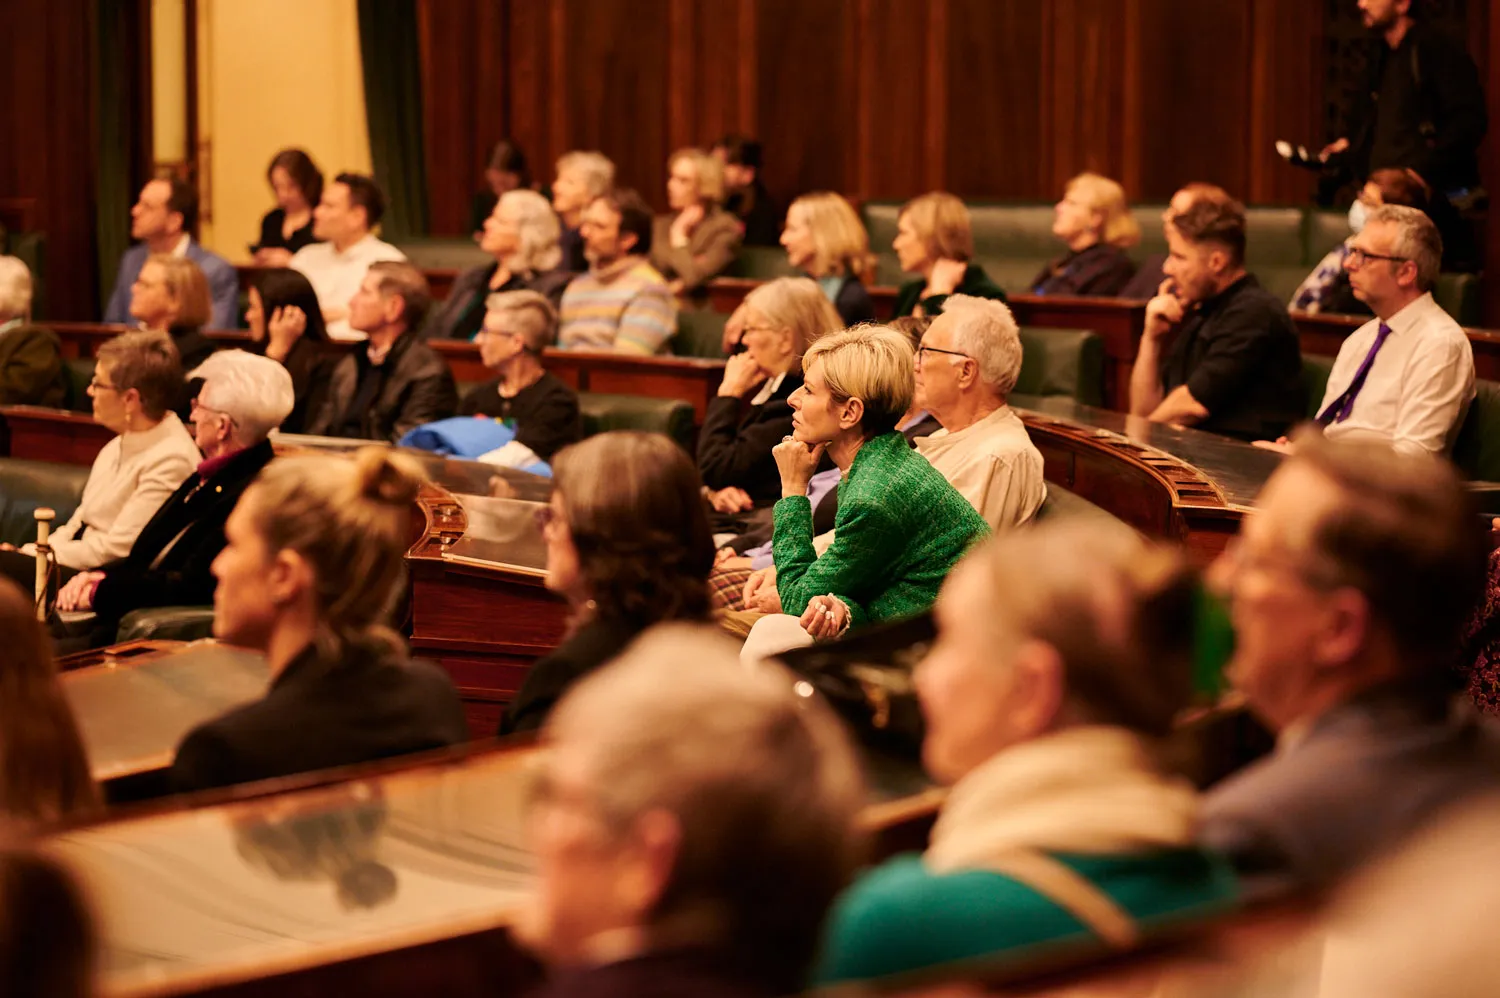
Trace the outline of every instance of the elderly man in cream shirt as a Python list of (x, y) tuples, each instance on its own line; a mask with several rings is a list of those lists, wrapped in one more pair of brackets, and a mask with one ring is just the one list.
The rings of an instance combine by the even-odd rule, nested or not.
[(1020, 419), (1006, 402), (1017, 381), (1022, 357), (1018, 327), (1009, 309), (1002, 302), (961, 295), (951, 296), (924, 335), (917, 354), (916, 379), (918, 403), (937, 419), (943, 429), (916, 441), (917, 449), (975, 508), (996, 531), (1027, 523), (1038, 511), (1046, 497), (1041, 454), (1032, 443)]

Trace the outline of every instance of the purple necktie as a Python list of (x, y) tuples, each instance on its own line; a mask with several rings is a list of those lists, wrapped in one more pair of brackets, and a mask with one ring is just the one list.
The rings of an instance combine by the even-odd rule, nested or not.
[(1324, 409), (1317, 417), (1317, 422), (1325, 427), (1331, 423), (1345, 421), (1351, 413), (1355, 399), (1365, 382), (1378, 352), (1392, 330), (1386, 323), (1382, 322), (1378, 328), (1377, 336), (1347, 389)]

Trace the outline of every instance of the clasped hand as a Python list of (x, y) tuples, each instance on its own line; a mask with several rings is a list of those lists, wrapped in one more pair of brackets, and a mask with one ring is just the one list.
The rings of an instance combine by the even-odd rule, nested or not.
[(830, 594), (825, 596), (815, 596), (809, 602), (799, 622), (806, 632), (817, 641), (837, 637), (847, 628), (850, 618), (849, 610), (846, 604), (836, 596)]
[(97, 583), (106, 576), (103, 572), (92, 571), (76, 573), (58, 592), (56, 606), (57, 610), (63, 612), (86, 611), (92, 609), (92, 596)]

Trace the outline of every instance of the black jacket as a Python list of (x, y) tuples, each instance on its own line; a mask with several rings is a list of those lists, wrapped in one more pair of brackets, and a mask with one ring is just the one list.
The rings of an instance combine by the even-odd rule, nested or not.
[(393, 654), (352, 653), (341, 662), (320, 662), (309, 648), (277, 676), (263, 699), (234, 710), (191, 731), (178, 748), (170, 775), (175, 792), (188, 792), (361, 763), (459, 744), (469, 737), (463, 709), (450, 677), (435, 665)]
[(118, 621), (125, 613), (145, 607), (212, 604), (216, 583), (209, 567), (225, 545), (224, 523), (247, 487), (274, 456), (270, 441), (263, 441), (232, 456), (217, 472), (205, 481), (197, 471), (187, 478), (140, 532), (127, 558), (104, 568), (105, 575), (93, 595), (93, 609), (101, 621)]
[(582, 625), (551, 653), (537, 661), (528, 671), (515, 700), (508, 706), (497, 734), (506, 735), (536, 730), (542, 727), (554, 706), (572, 685), (620, 654), (643, 630), (639, 625), (620, 619), (597, 617)]
[(773, 505), (781, 496), (781, 478), (771, 449), (791, 432), (793, 412), (787, 400), (804, 381), (799, 368), (788, 371), (774, 393), (761, 405), (751, 405), (750, 400), (763, 388), (759, 384), (743, 397), (716, 396), (709, 402), (698, 442), (697, 463), (704, 482), (709, 488), (720, 489), (732, 486), (744, 489), (758, 505)]
[(1044, 267), (1033, 281), (1033, 293), (1039, 295), (1095, 296), (1115, 296), (1129, 284), (1136, 271), (1135, 265), (1120, 248), (1104, 243), (1097, 243), (1077, 252), (1070, 252)]
[(875, 321), (876, 317), (873, 301), (858, 277), (846, 276), (833, 303), (835, 309), (846, 327)]
[[(492, 263), (469, 269), (457, 278), (446, 300), (434, 308), (423, 329), (424, 338), (472, 340), (482, 326), (487, 298), (492, 292), (488, 285), (499, 265)], [(568, 284), (576, 274), (563, 267), (551, 271), (512, 275), (509, 281), (497, 291), (532, 290), (545, 295), (556, 309), (560, 307), (561, 297)]]
[[(330, 436), (347, 436), (395, 442), (411, 429), (455, 414), (458, 400), (455, 384), (447, 362), (410, 330), (399, 337), (378, 369), (372, 366), (362, 345), (339, 361), (318, 412), (309, 422), (307, 433)], [(360, 379), (365, 376), (382, 378), (371, 404), (358, 415), (359, 433), (347, 433), (344, 427), (359, 393)]]

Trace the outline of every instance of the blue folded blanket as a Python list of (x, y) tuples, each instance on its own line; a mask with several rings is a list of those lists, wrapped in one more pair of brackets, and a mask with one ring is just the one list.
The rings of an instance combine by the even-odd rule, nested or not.
[(513, 428), (497, 420), (467, 416), (450, 418), (422, 425), (408, 432), (398, 442), (399, 446), (411, 447), (450, 456), (474, 458), (504, 446), (514, 440), (515, 432)]

